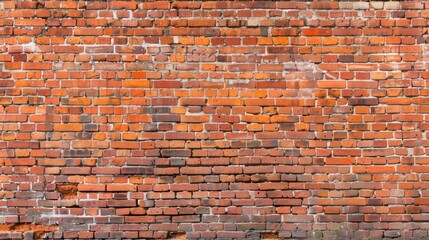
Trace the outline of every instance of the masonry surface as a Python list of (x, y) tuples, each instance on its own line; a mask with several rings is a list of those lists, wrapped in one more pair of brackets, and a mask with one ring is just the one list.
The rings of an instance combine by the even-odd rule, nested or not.
[(284, 1), (229, 1), (99, 1), (7, 0), (0, 3), (0, 239), (66, 238), (129, 239), (161, 238), (248, 239), (380, 239), (384, 238), (427, 239), (429, 226), (429, 167), (427, 131), (429, 127), (428, 53), (428, 34), (429, 2), (421, 1), (398, 2), (392, 1), (350, 2)]

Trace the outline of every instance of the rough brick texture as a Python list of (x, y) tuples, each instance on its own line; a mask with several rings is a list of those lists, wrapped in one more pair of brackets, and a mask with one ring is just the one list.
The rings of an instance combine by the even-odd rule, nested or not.
[(0, 238), (101, 238), (189, 238), (255, 239), (264, 238), (368, 239), (394, 238), (409, 239), (428, 239), (429, 219), (429, 169), (428, 165), (429, 93), (428, 89), (429, 41), (428, 31), (429, 3), (424, 1), (319, 2), (315, 1), (191, 1), (99, 1), (8, 0), (0, 2)]

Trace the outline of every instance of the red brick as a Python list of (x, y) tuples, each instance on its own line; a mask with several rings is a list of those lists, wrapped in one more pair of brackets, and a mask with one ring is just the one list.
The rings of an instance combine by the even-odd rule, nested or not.
[(179, 81), (154, 81), (153, 83), (153, 87), (156, 88), (180, 88), (182, 87), (182, 83)]
[(203, 175), (210, 174), (211, 174), (212, 171), (210, 167), (183, 167), (180, 172), (183, 174), (188, 175), (198, 175), (205, 174)]
[(357, 36), (361, 35), (362, 31), (361, 29), (357, 28), (336, 28), (332, 30), (334, 32), (332, 32), (334, 36)]
[(339, 6), (338, 2), (311, 2), (309, 6), (310, 9), (338, 9), (339, 7)]
[(55, 46), (54, 48), (54, 52), (59, 53), (81, 53), (85, 50), (84, 49), (83, 47), (75, 46)]
[(137, 190), (137, 186), (128, 184), (108, 184), (107, 187), (107, 191), (118, 192), (135, 192)]
[(170, 9), (170, 2), (166, 1), (159, 1), (157, 2), (145, 2), (143, 5), (143, 9), (158, 10), (163, 10)]
[(16, 19), (15, 21), (15, 25), (18, 26), (45, 26), (46, 22), (46, 20), (44, 19)]
[(236, 99), (230, 98), (232, 99), (214, 98), (210, 98), (212, 99), (208, 99), (208, 105), (219, 106), (237, 106), (245, 104), (243, 103), (245, 102), (241, 99)]
[(183, 9), (198, 9), (200, 8), (202, 3), (198, 2), (186, 1), (182, 1), (184, 2), (173, 2), (172, 4), (172, 8)]
[(23, 70), (51, 70), (52, 68), (52, 63), (30, 63), (24, 62), (23, 65)]
[(214, 20), (206, 20), (200, 19), (197, 19), (193, 20), (188, 20), (188, 26), (193, 27), (211, 27), (216, 26), (216, 21)]
[(394, 35), (404, 36), (418, 36), (423, 34), (422, 29), (420, 28), (395, 28), (394, 31)]
[(137, 4), (136, 2), (118, 1), (111, 1), (113, 2), (109, 2), (109, 8), (114, 9), (124, 9), (133, 10), (137, 9)]
[(114, 149), (138, 149), (139, 147), (139, 143), (137, 142), (111, 142), (110, 146)]
[(73, 32), (74, 36), (87, 36), (102, 35), (103, 33), (103, 29), (89, 28), (76, 28), (72, 30), (74, 31)]
[(304, 28), (306, 29), (302, 29), (302, 34), (305, 36), (331, 36), (332, 34), (332, 29), (316, 28)]
[(354, 99), (349, 99), (349, 104), (352, 105), (364, 106), (371, 105), (376, 105), (378, 104), (378, 100), (375, 98), (352, 98)]
[(186, 106), (202, 106), (206, 105), (206, 99), (202, 98), (181, 98), (180, 103), (181, 101), (181, 105)]
[(8, 166), (32, 166), (36, 164), (36, 159), (34, 158), (7, 158), (5, 161), (5, 165)]

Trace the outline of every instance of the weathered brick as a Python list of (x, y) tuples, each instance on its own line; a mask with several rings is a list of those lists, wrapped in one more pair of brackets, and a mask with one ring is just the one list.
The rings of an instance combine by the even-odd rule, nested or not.
[(374, 98), (353, 98), (349, 99), (349, 104), (353, 106), (357, 105), (360, 106), (377, 105), (378, 103), (378, 99)]
[(153, 169), (149, 167), (123, 167), (125, 168), (121, 168), (121, 174), (134, 174), (138, 175), (145, 174), (149, 175), (154, 173)]
[(161, 154), (166, 157), (187, 157), (191, 156), (191, 150), (185, 150), (179, 149), (175, 150), (171, 149), (165, 149), (161, 151)]

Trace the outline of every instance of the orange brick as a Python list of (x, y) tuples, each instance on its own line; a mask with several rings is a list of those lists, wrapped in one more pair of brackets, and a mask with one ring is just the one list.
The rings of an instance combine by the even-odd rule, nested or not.
[(212, 99), (208, 99), (208, 105), (217, 106), (237, 106), (245, 104), (243, 103), (245, 102), (241, 99), (232, 99), (234, 98), (229, 99), (215, 98), (210, 98)]
[(83, 125), (81, 124), (56, 124), (54, 125), (54, 129), (55, 131), (64, 132), (78, 132), (83, 131)]
[(134, 88), (149, 88), (151, 83), (150, 81), (140, 80), (126, 80), (123, 82), (123, 86), (125, 87)]
[(45, 26), (46, 22), (46, 20), (44, 19), (16, 19), (15, 21), (15, 25), (18, 26)]

